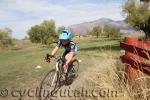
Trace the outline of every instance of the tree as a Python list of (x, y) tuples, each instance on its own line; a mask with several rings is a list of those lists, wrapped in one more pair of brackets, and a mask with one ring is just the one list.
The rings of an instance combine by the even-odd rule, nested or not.
[(57, 33), (58, 34), (59, 34), (66, 28), (63, 26), (59, 27), (58, 26)]
[(106, 26), (108, 25), (104, 26), (104, 30), (105, 34), (107, 37), (108, 38), (109, 38), (112, 37), (110, 38), (115, 37), (120, 37), (120, 30), (121, 29), (110, 26)]
[(0, 30), (0, 47), (5, 48), (3, 47), (7, 47), (13, 44), (12, 41), (11, 35), (12, 31), (11, 29), (6, 27), (7, 28), (1, 29)]
[(128, 2), (127, 0), (123, 6), (123, 13), (124, 13), (126, 17), (125, 21), (134, 27), (139, 30), (141, 30), (145, 32), (146, 38), (149, 38), (150, 36), (150, 15), (149, 2), (150, 0), (140, 0), (140, 3), (138, 3), (138, 0), (128, 0)]
[(28, 40), (28, 36), (25, 36), (23, 40)]
[(51, 39), (52, 41), (57, 38), (55, 30), (55, 22), (52, 20), (46, 20), (41, 23), (41, 24), (33, 26), (28, 30), (29, 40), (30, 38), (31, 42), (36, 43), (40, 43), (45, 44), (49, 43), (46, 41)]
[(113, 37), (118, 38), (120, 38), (121, 37), (121, 33), (119, 28), (114, 28), (114, 32)]
[(12, 30), (9, 28), (7, 27), (3, 29), (0, 29), (0, 39), (9, 38), (11, 37)]
[(40, 26), (38, 25), (36, 25), (32, 27), (31, 28), (28, 32), (29, 38), (31, 41), (31, 42), (36, 43), (41, 42), (40, 35), (41, 34), (40, 30)]
[(113, 31), (112, 27), (106, 25), (105, 27), (104, 25), (104, 29), (105, 35), (108, 37), (106, 38), (111, 38), (109, 37), (113, 34), (112, 29)]
[(96, 26), (92, 28), (89, 32), (91, 34), (97, 37), (98, 38), (102, 32), (102, 28), (100, 26)]

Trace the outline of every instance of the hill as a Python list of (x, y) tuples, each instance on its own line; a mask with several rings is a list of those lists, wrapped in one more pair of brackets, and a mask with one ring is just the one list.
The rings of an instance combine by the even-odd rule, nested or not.
[(79, 24), (75, 24), (68, 27), (71, 28), (76, 34), (83, 35), (87, 34), (87, 31), (91, 28), (95, 26), (99, 26), (104, 27), (106, 25), (118, 28), (122, 31), (120, 32), (126, 33), (130, 33), (134, 31), (134, 29), (123, 21), (115, 21), (111, 19), (106, 18), (102, 18), (100, 19), (88, 22), (81, 23)]

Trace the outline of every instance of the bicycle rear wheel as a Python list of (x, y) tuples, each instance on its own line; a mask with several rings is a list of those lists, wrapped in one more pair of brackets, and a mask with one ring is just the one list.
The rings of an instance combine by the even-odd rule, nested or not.
[(76, 74), (77, 75), (78, 75), (79, 65), (79, 61), (76, 59), (75, 58), (72, 62), (71, 66), (72, 68), (72, 72)]
[(80, 62), (76, 59), (74, 59), (71, 63), (68, 70), (68, 74), (71, 74), (71, 76), (76, 77), (78, 76), (79, 63)]

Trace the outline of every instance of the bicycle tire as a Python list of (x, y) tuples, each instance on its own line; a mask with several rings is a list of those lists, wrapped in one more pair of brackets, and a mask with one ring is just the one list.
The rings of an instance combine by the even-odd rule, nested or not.
[(75, 74), (75, 77), (79, 76), (78, 75), (79, 65), (79, 61), (76, 59), (72, 60), (72, 61), (69, 67), (68, 72), (69, 74), (70, 72)]
[[(46, 100), (46, 98), (51, 97), (55, 91), (56, 87), (57, 89), (58, 84), (58, 80), (59, 76), (58, 71), (57, 73), (55, 69), (53, 69), (49, 71), (42, 80), (40, 84), (39, 91), (39, 95), (38, 100)], [(49, 91), (48, 94), (44, 95), (46, 94), (43, 95), (42, 91), (43, 92), (48, 90)], [(56, 83), (52, 86), (50, 85), (53, 85), (48, 83), (52, 83), (52, 81), (56, 81), (53, 83)], [(52, 79), (55, 78), (56, 78), (56, 80)]]
[[(74, 59), (71, 64), (72, 69), (77, 75), (77, 73), (79, 69), (79, 61), (76, 59)], [(75, 63), (76, 63), (76, 64), (75, 65)]]

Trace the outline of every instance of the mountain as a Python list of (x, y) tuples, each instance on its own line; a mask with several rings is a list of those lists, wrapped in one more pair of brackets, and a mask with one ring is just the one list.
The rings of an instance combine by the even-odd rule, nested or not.
[(115, 21), (111, 19), (106, 18), (102, 18), (100, 19), (88, 22), (80, 23), (82, 24), (77, 24), (69, 26), (69, 28), (71, 28), (76, 34), (83, 35), (87, 34), (87, 31), (93, 27), (95, 26), (99, 26), (104, 27), (106, 25), (118, 28), (122, 31), (121, 32), (125, 33), (129, 33), (134, 31), (134, 28), (131, 27), (123, 21)]

